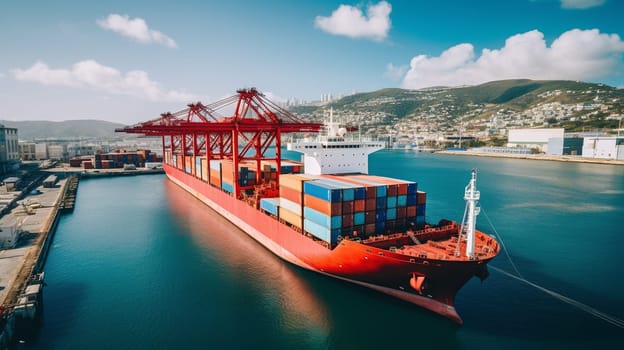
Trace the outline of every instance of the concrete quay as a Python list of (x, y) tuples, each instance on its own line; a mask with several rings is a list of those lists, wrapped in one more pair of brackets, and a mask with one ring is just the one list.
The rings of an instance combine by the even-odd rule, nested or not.
[(17, 244), (12, 248), (0, 250), (0, 311), (0, 348), (4, 349), (10, 345), (14, 340), (16, 328), (26, 319), (30, 320), (34, 318), (42, 294), (43, 280), (42, 270), (59, 216), (59, 205), (65, 193), (68, 180), (64, 178), (58, 182), (55, 187), (47, 188), (38, 185), (44, 177), (40, 177), (36, 182), (27, 187), (17, 196), (14, 203), (10, 203), (9, 210), (0, 219), (0, 228), (14, 228), (17, 232)]
[(590, 158), (578, 156), (568, 156), (564, 155), (562, 156), (538, 154), (520, 154), (498, 153), (481, 152), (461, 151), (436, 151), (437, 154), (457, 155), (468, 156), (491, 157), (505, 158), (524, 159), (532, 160), (553, 161), (568, 162), (597, 164), (618, 165), (624, 165), (624, 160), (616, 160), (604, 159)]

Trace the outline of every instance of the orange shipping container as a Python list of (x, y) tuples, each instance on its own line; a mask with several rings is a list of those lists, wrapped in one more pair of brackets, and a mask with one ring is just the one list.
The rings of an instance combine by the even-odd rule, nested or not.
[(307, 194), (304, 194), (304, 206), (308, 207), (324, 214), (328, 216), (336, 216), (342, 214), (342, 202), (329, 202)]
[(366, 208), (365, 209), (365, 205), (366, 201), (362, 199), (360, 200), (355, 200), (354, 203), (354, 212), (364, 212)]
[(280, 175), (280, 188), (285, 187), (299, 192), (303, 192), (303, 182), (305, 181), (314, 179), (313, 177), (309, 177), (300, 175), (288, 174)]
[(280, 189), (280, 196), (298, 204), (302, 204), (303, 200), (303, 194), (300, 192), (290, 188), (281, 186)]
[(408, 218), (415, 217), (416, 215), (416, 206), (408, 206), (407, 209), (407, 216)]
[(213, 170), (208, 167), (208, 162), (206, 158), (202, 158), (201, 163), (201, 172), (202, 176), (201, 177), (203, 181), (208, 182), (209, 180), (209, 170)]

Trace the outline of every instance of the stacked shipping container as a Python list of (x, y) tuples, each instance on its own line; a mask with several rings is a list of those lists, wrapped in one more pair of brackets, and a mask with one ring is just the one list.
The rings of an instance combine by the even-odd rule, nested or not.
[(421, 228), (425, 222), (425, 193), (417, 190), (417, 183), (388, 178), (363, 175), (349, 175), (337, 176), (327, 175), (313, 176), (296, 174), (298, 175), (281, 175), (280, 180), (280, 196), (278, 200), (268, 199), (261, 199), (261, 208), (271, 214), (279, 217), (284, 221), (307, 232), (324, 241), (335, 244), (340, 236), (363, 236), (376, 235), (391, 232), (402, 232), (410, 228)]
[[(300, 163), (283, 161), (281, 168), (279, 198), (264, 198), (260, 200), (260, 209), (288, 224), (315, 237), (331, 244), (336, 244), (340, 236), (357, 236), (364, 237), (392, 232), (402, 232), (411, 228), (422, 228), (425, 222), (426, 196), (425, 192), (417, 191), (417, 183), (384, 177), (364, 175), (306, 175), (297, 173), (303, 169)], [(233, 162), (229, 160), (208, 160), (202, 156), (197, 157), (165, 154), (165, 161), (177, 168), (184, 171), (229, 193), (234, 192), (234, 175)], [(240, 187), (252, 187), (259, 178), (265, 181), (275, 178), (276, 170), (275, 161), (261, 161), (259, 171), (256, 161), (245, 161), (240, 163), (237, 172)]]

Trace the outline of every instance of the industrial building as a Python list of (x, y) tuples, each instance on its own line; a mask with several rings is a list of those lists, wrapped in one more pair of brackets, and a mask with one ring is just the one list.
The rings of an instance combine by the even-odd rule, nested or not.
[(539, 129), (510, 129), (508, 133), (508, 140), (507, 147), (518, 147), (523, 148), (536, 149), (540, 152), (547, 153), (550, 145), (549, 142), (550, 139), (560, 139), (561, 143), (553, 143), (553, 147), (559, 148), (563, 149), (564, 128), (541, 128)]
[(24, 161), (32, 160), (36, 160), (36, 144), (32, 142), (19, 142), (18, 146), (19, 150), (19, 156), (21, 160), (26, 160)]
[(583, 140), (582, 157), (620, 160), (624, 160), (624, 136), (620, 137), (601, 137), (585, 137)]

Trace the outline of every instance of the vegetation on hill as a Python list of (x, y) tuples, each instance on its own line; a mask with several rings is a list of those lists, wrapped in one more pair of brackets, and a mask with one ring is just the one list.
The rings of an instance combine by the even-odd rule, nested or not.
[(0, 120), (0, 124), (9, 127), (18, 129), (18, 139), (23, 140), (67, 139), (76, 138), (118, 138), (121, 136), (113, 130), (122, 127), (125, 125), (99, 120), (71, 120), (59, 122), (45, 121), (10, 121)]

